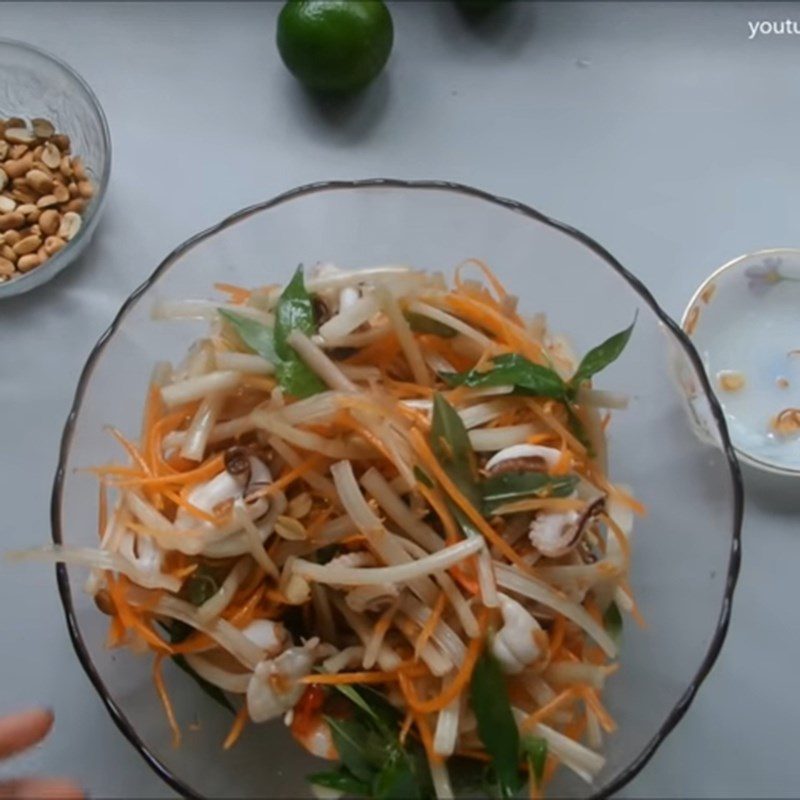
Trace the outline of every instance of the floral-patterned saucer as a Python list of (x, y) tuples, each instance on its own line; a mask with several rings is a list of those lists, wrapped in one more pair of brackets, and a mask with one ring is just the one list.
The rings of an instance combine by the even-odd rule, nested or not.
[(682, 325), (702, 357), (710, 380), (725, 412), (733, 445), (742, 460), (758, 468), (787, 475), (800, 475), (800, 249), (786, 248), (760, 251), (739, 257), (720, 267), (699, 287), (683, 315)]

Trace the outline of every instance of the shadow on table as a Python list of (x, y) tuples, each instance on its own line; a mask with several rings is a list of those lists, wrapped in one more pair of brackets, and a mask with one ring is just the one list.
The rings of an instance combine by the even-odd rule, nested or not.
[(746, 500), (763, 510), (782, 515), (792, 515), (800, 513), (800, 478), (783, 476), (764, 472), (742, 462), (741, 466), (746, 488)]
[(313, 137), (323, 139), (327, 144), (353, 145), (369, 137), (382, 118), (388, 105), (391, 93), (391, 69), (385, 69), (370, 86), (358, 93), (351, 95), (319, 94), (306, 90), (296, 80), (287, 81), (287, 105), (299, 118), (300, 126)]

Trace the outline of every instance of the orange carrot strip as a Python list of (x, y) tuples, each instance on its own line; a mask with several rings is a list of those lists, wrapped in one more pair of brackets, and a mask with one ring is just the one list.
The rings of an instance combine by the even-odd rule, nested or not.
[(617, 523), (610, 515), (603, 513), (601, 516), (606, 523), (618, 542), (624, 558), (625, 562), (628, 563), (630, 559), (630, 544), (627, 536)]
[(147, 474), (151, 473), (150, 468), (139, 449), (129, 440), (115, 427), (108, 427), (107, 429), (112, 436), (119, 442), (128, 454), (132, 461), (136, 462), (139, 466), (141, 470)]
[(470, 641), (463, 662), (455, 676), (437, 696), (429, 700), (423, 701), (418, 696), (410, 678), (402, 672), (398, 673), (401, 688), (411, 708), (418, 714), (430, 713), (441, 710), (445, 707), (466, 688), (471, 678), (475, 665), (482, 650), (486, 631), (488, 627), (489, 615), (488, 610), (484, 608), (479, 617), (480, 635)]
[(447, 602), (447, 598), (444, 592), (440, 591), (433, 608), (432, 612), (427, 619), (421, 629), (414, 645), (415, 660), (418, 660), (421, 652), (431, 637), (442, 615)]
[(332, 674), (312, 674), (299, 679), (299, 683), (310, 684), (316, 684), (333, 685), (359, 683), (370, 684), (380, 684), (397, 682), (399, 673), (396, 671), (391, 672), (369, 671), (362, 671), (360, 672), (347, 672)]
[(222, 746), (226, 751), (232, 748), (241, 736), (248, 721), (249, 717), (246, 702), (238, 711), (228, 734)]
[(590, 687), (584, 687), (580, 692), (596, 716), (600, 724), (607, 733), (611, 733), (615, 731), (617, 727), (616, 723), (599, 699), (597, 691)]
[(177, 721), (171, 701), (165, 685), (161, 668), (164, 657), (164, 653), (157, 653), (154, 660), (153, 673), (153, 680), (163, 707), (172, 733), (173, 743), (173, 747), (178, 748), (181, 743), (181, 731)]
[(527, 574), (533, 574), (532, 569), (514, 550), (488, 523), (460, 491), (442, 468), (418, 430), (412, 430), (410, 434), (411, 442), (427, 469), (436, 479), (459, 508), (463, 511), (484, 537), (496, 547), (513, 563)]
[(213, 284), (214, 288), (220, 292), (228, 295), (231, 303), (238, 305), (245, 304), (251, 297), (251, 291), (243, 287), (228, 283), (218, 282)]
[(177, 484), (182, 485), (202, 482), (211, 479), (221, 472), (224, 467), (224, 457), (221, 453), (208, 459), (198, 467), (185, 472), (174, 472), (170, 474), (139, 479), (117, 481), (116, 485), (121, 487), (136, 486), (155, 488)]
[(257, 498), (267, 496), (277, 491), (282, 490), (312, 469), (325, 457), (322, 454), (316, 453), (296, 467), (287, 472), (276, 481), (257, 491), (248, 495), (248, 500), (252, 501)]
[(430, 726), (426, 717), (421, 713), (412, 711), (417, 728), (428, 758), (429, 762), (434, 763), (439, 763), (443, 762), (444, 758), (435, 752), (433, 744), (433, 737)]
[(525, 730), (528, 730), (551, 715), (551, 714), (560, 709), (565, 705), (575, 700), (578, 694), (578, 688), (574, 686), (561, 692), (554, 698), (534, 712), (525, 717), (520, 726)]

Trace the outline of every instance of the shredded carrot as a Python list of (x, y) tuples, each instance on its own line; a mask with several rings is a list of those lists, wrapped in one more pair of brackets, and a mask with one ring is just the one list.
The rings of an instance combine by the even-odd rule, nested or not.
[(358, 683), (367, 684), (380, 684), (396, 682), (399, 678), (399, 672), (361, 671), (363, 672), (345, 672), (333, 674), (312, 674), (299, 679), (299, 683), (310, 684), (318, 684), (333, 685)]
[(566, 441), (572, 450), (581, 455), (586, 455), (586, 450), (585, 446), (551, 413), (540, 407), (536, 400), (532, 398), (528, 400), (528, 407), (544, 422), (548, 425), (560, 436)]
[(109, 426), (107, 429), (112, 436), (119, 442), (128, 454), (132, 461), (136, 463), (145, 474), (150, 474), (150, 467), (139, 450), (134, 443), (129, 440), (116, 428)]
[(425, 715), (412, 709), (412, 713), (429, 762), (434, 763), (443, 763), (443, 757), (435, 752), (433, 742), (433, 737), (429, 723)]
[(239, 710), (236, 715), (233, 723), (227, 736), (226, 737), (222, 746), (226, 751), (232, 748), (240, 738), (249, 719), (247, 705), (245, 702)]
[(218, 282), (213, 285), (216, 290), (229, 296), (230, 302), (236, 305), (242, 305), (248, 302), (252, 295), (251, 291), (243, 287), (228, 283)]
[(162, 671), (162, 664), (164, 657), (164, 653), (157, 653), (154, 658), (153, 675), (153, 680), (160, 699), (172, 733), (173, 747), (177, 748), (180, 746), (182, 737), (180, 727), (178, 724), (171, 701), (164, 682)]
[(566, 621), (564, 617), (559, 614), (555, 619), (549, 640), (549, 660), (552, 661), (558, 653), (564, 642), (566, 630)]
[(219, 474), (224, 468), (224, 457), (221, 453), (208, 459), (198, 467), (185, 472), (172, 472), (171, 474), (120, 481), (115, 484), (120, 487), (139, 486), (137, 487), (158, 488), (173, 485), (183, 485), (207, 481)]
[(504, 286), (490, 267), (484, 262), (476, 258), (471, 258), (464, 261), (456, 267), (455, 271), (454, 280), (456, 287), (463, 292), (464, 286), (464, 282), (461, 276), (461, 272), (466, 266), (473, 265), (477, 266), (481, 271), (490, 284), (501, 301), (506, 298), (508, 294)]
[(599, 699), (597, 691), (591, 687), (583, 686), (580, 691), (587, 704), (592, 710), (601, 726), (607, 733), (611, 733), (615, 731), (617, 727), (616, 723)]
[(411, 679), (401, 671), (398, 674), (400, 686), (411, 708), (419, 714), (431, 713), (443, 709), (457, 696), (464, 691), (470, 680), (476, 663), (483, 648), (484, 639), (488, 628), (489, 614), (487, 609), (483, 609), (478, 618), (481, 635), (471, 640), (462, 664), (456, 674), (439, 695), (429, 700), (422, 701), (417, 695)]
[(462, 510), (481, 533), (514, 564), (527, 574), (532, 574), (532, 569), (500, 535), (495, 532), (478, 511), (460, 491), (439, 464), (429, 447), (418, 430), (412, 430), (410, 434), (411, 441), (427, 470), (435, 477), (458, 507)]
[(441, 521), (445, 534), (445, 540), (448, 545), (453, 544), (462, 538), (457, 525), (449, 509), (437, 490), (429, 487), (419, 481), (416, 487), (437, 515)]
[(420, 654), (433, 634), (440, 620), (447, 602), (447, 598), (444, 592), (440, 591), (431, 613), (422, 627), (414, 645), (415, 659), (419, 660)]
[(409, 731), (414, 721), (414, 714), (409, 709), (406, 713), (399, 732), (399, 738), (400, 744), (404, 746)]
[(556, 711), (575, 700), (578, 696), (579, 690), (573, 686), (561, 692), (554, 698), (534, 712), (530, 714), (522, 721), (521, 726), (522, 730), (527, 730), (546, 719)]
[(184, 499), (177, 493), (169, 489), (164, 489), (162, 492), (163, 496), (169, 499), (177, 506), (186, 510), (189, 514), (197, 519), (215, 524), (219, 522), (218, 518), (214, 515), (207, 512), (201, 509)]
[(618, 542), (626, 564), (630, 562), (630, 544), (627, 536), (614, 519), (608, 513), (604, 513), (600, 516), (608, 526)]
[(102, 483), (100, 483), (98, 489), (99, 489), (98, 508), (98, 526), (99, 538), (102, 540), (106, 530), (108, 522), (108, 498), (107, 487)]
[(316, 453), (296, 467), (290, 470), (277, 480), (258, 490), (248, 495), (248, 500), (251, 501), (258, 498), (267, 496), (284, 489), (296, 480), (315, 468), (325, 457), (322, 454)]

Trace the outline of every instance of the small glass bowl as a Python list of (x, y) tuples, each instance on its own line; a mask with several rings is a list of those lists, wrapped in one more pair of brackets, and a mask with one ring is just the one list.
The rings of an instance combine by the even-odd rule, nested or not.
[[(153, 363), (165, 359), (179, 360), (200, 329), (194, 324), (154, 322), (150, 314), (154, 300), (212, 296), (214, 282), (223, 281), (247, 286), (284, 282), (300, 261), (308, 265), (325, 260), (350, 268), (396, 263), (450, 273), (459, 262), (472, 256), (490, 264), (527, 313), (546, 311), (553, 330), (567, 334), (580, 353), (638, 319), (624, 355), (598, 378), (597, 385), (629, 395), (629, 408), (615, 415), (608, 434), (613, 479), (631, 486), (649, 512), (636, 522), (630, 579), (648, 628), (626, 622), (619, 670), (608, 683), (604, 698), (619, 727), (605, 742), (606, 766), (591, 787), (562, 769), (547, 793), (554, 798), (599, 798), (615, 793), (637, 774), (682, 717), (714, 663), (725, 637), (740, 560), (742, 484), (721, 411), (694, 348), (639, 281), (591, 238), (520, 203), (457, 184), (378, 179), (322, 183), (301, 187), (238, 213), (180, 245), (127, 300), (85, 365), (64, 434), (51, 506), (54, 542), (76, 547), (97, 546), (97, 484), (83, 468), (109, 461), (118, 454), (103, 425), (114, 425), (126, 432), (140, 430), (143, 400)], [(175, 749), (151, 677), (151, 658), (105, 648), (108, 621), (82, 590), (86, 571), (61, 564), (56, 571), (69, 629), (79, 659), (121, 732), (169, 785), (183, 795), (222, 798), (298, 798), (311, 796), (305, 776), (326, 766), (298, 747), (281, 721), (250, 726), (232, 751), (220, 749), (232, 719), (170, 663), (164, 676), (185, 735), (182, 747)], [(681, 377), (694, 385), (691, 412), (707, 429), (709, 442), (696, 438)]]
[(88, 244), (95, 230), (104, 204), (111, 169), (111, 144), (107, 121), (97, 98), (86, 82), (68, 65), (54, 56), (27, 43), (0, 38), (0, 118), (18, 117), (28, 119), (40, 117), (50, 120), (58, 132), (67, 134), (71, 140), (73, 154), (81, 157), (96, 192), (82, 215), (81, 230), (68, 244), (38, 267), (29, 272), (0, 283), (0, 298), (23, 293), (45, 283), (75, 260)]
[(762, 471), (800, 478), (800, 337), (797, 324), (797, 309), (800, 302), (800, 248), (775, 248), (742, 255), (728, 262), (713, 272), (698, 288), (684, 312), (682, 325), (697, 349), (725, 413), (733, 445), (742, 462)]

